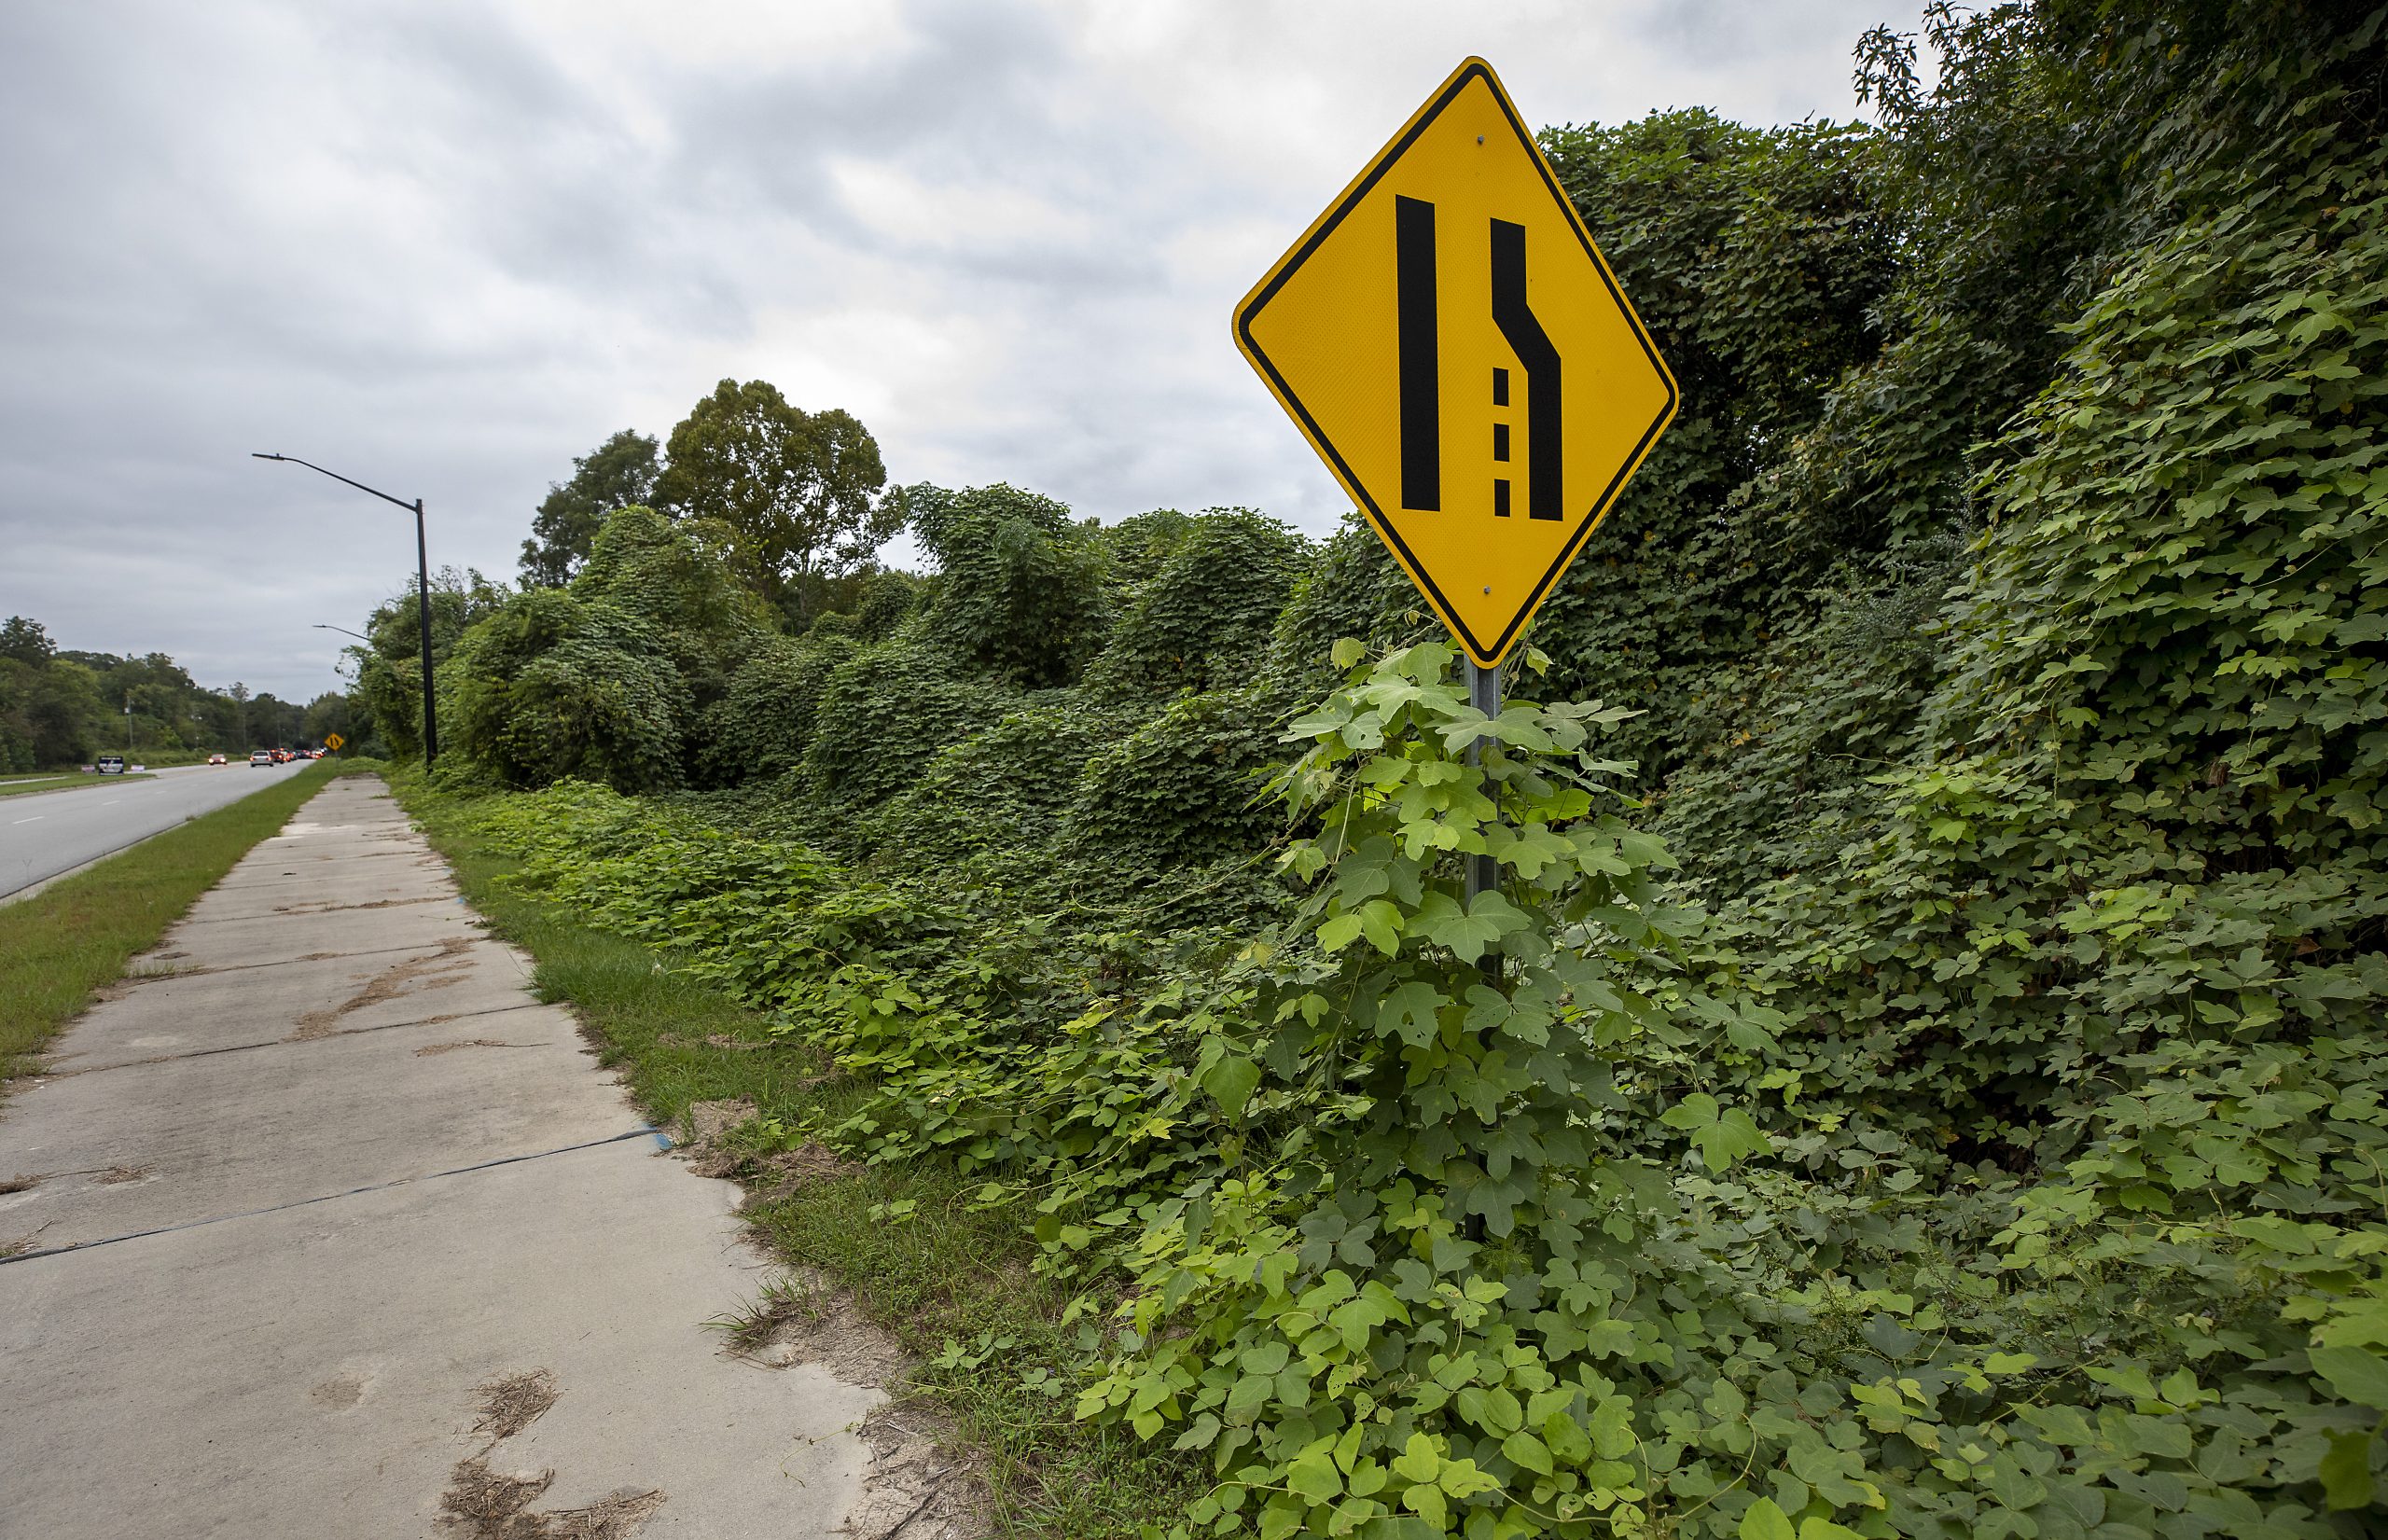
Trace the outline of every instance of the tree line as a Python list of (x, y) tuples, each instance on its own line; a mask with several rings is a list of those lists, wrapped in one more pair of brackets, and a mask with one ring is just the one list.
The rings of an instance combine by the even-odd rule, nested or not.
[(253, 747), (310, 745), (351, 721), (347, 698), (328, 691), (308, 703), (280, 701), (270, 692), (252, 693), (243, 683), (219, 691), (201, 686), (167, 654), (159, 651), (141, 657), (59, 649), (40, 621), (13, 616), (0, 624), (0, 771), (21, 772), (74, 767), (113, 751), (165, 763), (188, 761), (215, 752), (244, 756)]

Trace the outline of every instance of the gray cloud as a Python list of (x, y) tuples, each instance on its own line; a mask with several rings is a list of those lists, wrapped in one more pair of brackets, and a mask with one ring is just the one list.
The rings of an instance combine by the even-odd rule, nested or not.
[(873, 426), (899, 479), (1029, 484), (1107, 519), (1151, 506), (1244, 503), (1324, 530), (1343, 499), (1232, 351), (1229, 306), (1463, 54), (1485, 54), (1534, 121), (1612, 121), (1695, 102), (1755, 121), (1850, 112), (1848, 49), (1876, 21), (1912, 27), (1915, 0), (1501, 5), (1056, 0), (984, 4), (668, 7), (595, 0), (328, 7), (232, 0), (199, 7), (102, 1), (0, 10), (0, 612), (39, 616), (68, 646), (172, 651), (203, 679), (303, 698), (335, 684), (326, 621), (348, 625), (402, 581), (412, 556), (405, 516), (298, 470), (248, 461), (250, 449), (298, 453), (430, 506), (435, 560), (506, 575), (544, 486), (615, 427), (662, 433), (718, 377), (768, 377), (801, 404), (847, 406)]

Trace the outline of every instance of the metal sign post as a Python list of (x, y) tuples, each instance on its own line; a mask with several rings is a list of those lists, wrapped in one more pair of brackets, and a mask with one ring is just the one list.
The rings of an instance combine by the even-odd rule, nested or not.
[[(1499, 667), (1486, 668), (1471, 659), (1466, 663), (1470, 702), (1489, 717), (1497, 717), (1502, 710)], [(1497, 863), (1492, 855), (1478, 854), (1467, 857), (1466, 893), (1471, 904), (1479, 894), (1499, 887)], [(1480, 737), (1466, 752), (1470, 765), (1480, 765), (1484, 742)]]

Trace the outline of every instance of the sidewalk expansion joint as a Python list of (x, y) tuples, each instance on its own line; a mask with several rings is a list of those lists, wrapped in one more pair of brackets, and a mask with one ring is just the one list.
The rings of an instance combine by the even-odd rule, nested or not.
[(286, 1037), (193, 1050), (184, 1053), (165, 1054), (84, 1068), (62, 1068), (41, 1071), (35, 1078), (46, 1080), (71, 1078), (274, 1047), (328, 1042), (343, 1036), (415, 1027), (436, 1025), (528, 1009), (552, 1008), (546, 1003), (534, 1000), (406, 1020), (336, 1030), (312, 1037)]
[(406, 1186), (615, 1145), (635, 1139), (662, 1138), (662, 1131), (649, 1124), (624, 1132), (552, 1149), (500, 1158), (438, 1172), (395, 1179), (315, 1197), (234, 1214), (223, 1214), (62, 1246), (21, 1252), (0, 1257), (0, 1267), (104, 1247), (122, 1242), (329, 1202)]
[[(314, 953), (263, 962), (192, 968), (153, 973), (127, 972), (115, 987), (130, 984), (136, 986), (243, 971), (311, 963), (338, 961), (418, 950), (436, 951), (443, 943), (436, 940), (350, 951)], [(497, 939), (483, 932), (471, 939), (493, 942)]]
[(179, 924), (186, 926), (251, 923), (258, 921), (284, 921), (314, 917), (318, 915), (417, 906), (427, 904), (464, 904), (460, 895), (443, 894), (418, 897), (379, 900), (350, 904), (325, 905), (321, 908), (291, 909), (279, 909), (259, 914), (253, 914), (185, 918)]

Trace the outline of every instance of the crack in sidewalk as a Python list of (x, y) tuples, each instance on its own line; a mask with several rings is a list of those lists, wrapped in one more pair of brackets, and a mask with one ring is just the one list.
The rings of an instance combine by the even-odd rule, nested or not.
[(661, 1131), (649, 1124), (615, 1135), (550, 1149), (500, 1158), (438, 1172), (408, 1176), (253, 1210), (194, 1220), (66, 1245), (0, 1256), (0, 1267), (46, 1257), (90, 1250), (140, 1239), (324, 1203), (414, 1184), (609, 1145), (638, 1138), (661, 1136)]
[(555, 1008), (536, 1000), (368, 1026), (339, 1029), (311, 1036), (290, 1036), (148, 1057), (84, 1068), (61, 1068), (42, 1071), (35, 1078), (41, 1080), (64, 1079), (261, 1048), (333, 1040), (342, 1036), (446, 1023), (475, 1018), (523, 1010)]

